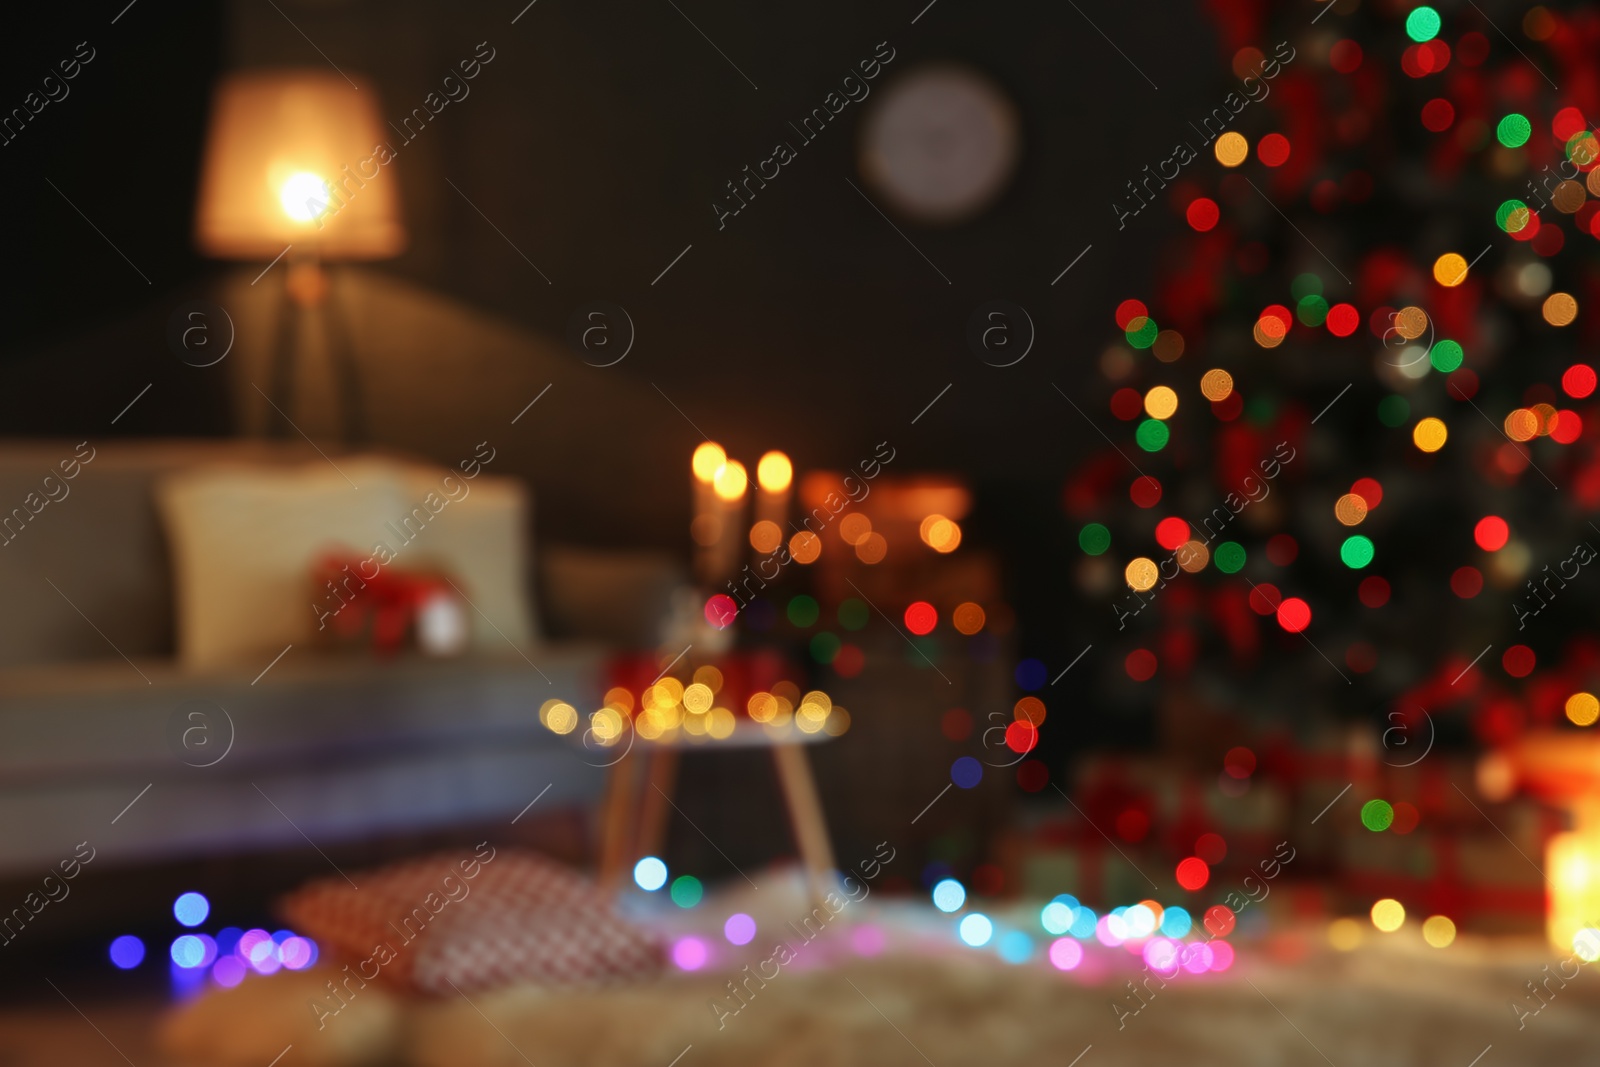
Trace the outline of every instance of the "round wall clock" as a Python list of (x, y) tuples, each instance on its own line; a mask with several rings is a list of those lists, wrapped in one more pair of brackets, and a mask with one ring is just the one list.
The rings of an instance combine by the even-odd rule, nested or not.
[(920, 68), (887, 85), (863, 121), (860, 165), (865, 180), (899, 213), (920, 222), (949, 224), (969, 219), (995, 200), (1014, 170), (1019, 153), (1019, 125), (1014, 107), (998, 87), (982, 75), (963, 67), (940, 65)]

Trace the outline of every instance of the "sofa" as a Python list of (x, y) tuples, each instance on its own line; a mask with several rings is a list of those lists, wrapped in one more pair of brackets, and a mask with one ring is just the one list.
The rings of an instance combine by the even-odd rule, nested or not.
[[(337, 472), (382, 462), (426, 469), (409, 456), (353, 456), (300, 443), (228, 440), (0, 441), (0, 720), (0, 879), (53, 866), (88, 840), (97, 868), (347, 841), (516, 817), (536, 796), (544, 807), (590, 804), (601, 790), (604, 758), (540, 726), (539, 705), (557, 697), (582, 710), (600, 706), (608, 657), (655, 644), (681, 576), (674, 560), (650, 555), (532, 546), (528, 488), (511, 478), (485, 474), (478, 483), (510, 503), (495, 541), (465, 541), (463, 566), (513, 578), (479, 580), (473, 603), (494, 599), (504, 614), (526, 604), (526, 623), (477, 617), (466, 654), (438, 658), (407, 650), (389, 655), (262, 634), (263, 644), (231, 658), (217, 628), (270, 630), (270, 610), (254, 603), (246, 585), (210, 592), (210, 616), (195, 606), (209, 592), (196, 586), (248, 575), (259, 560), (243, 545), (208, 573), (191, 561), (196, 537), (174, 514), (175, 487), (226, 467), (239, 482), (330, 466)], [(223, 504), (222, 517), (248, 533), (254, 522)]]

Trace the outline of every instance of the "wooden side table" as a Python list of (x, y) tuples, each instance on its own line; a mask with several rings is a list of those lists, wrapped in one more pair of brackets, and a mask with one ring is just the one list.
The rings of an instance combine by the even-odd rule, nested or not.
[(832, 739), (827, 733), (805, 734), (792, 727), (781, 736), (756, 723), (741, 719), (731, 736), (718, 740), (692, 741), (682, 737), (669, 741), (635, 741), (635, 749), (609, 767), (602, 813), (599, 856), (599, 887), (604, 894), (616, 895), (630, 866), (644, 856), (658, 853), (665, 839), (669, 809), (676, 810), (674, 796), (679, 762), (684, 752), (769, 749), (773, 759), (792, 834), (813, 897), (819, 902), (833, 889), (835, 864), (831, 843), (805, 747)]

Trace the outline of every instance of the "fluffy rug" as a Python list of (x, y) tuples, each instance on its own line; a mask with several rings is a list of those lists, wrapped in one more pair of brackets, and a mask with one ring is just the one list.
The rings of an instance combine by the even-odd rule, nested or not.
[[(1551, 976), (1563, 962), (1538, 941), (1458, 939), (1445, 951), (1426, 947), (1413, 923), (1391, 936), (1369, 932), (1361, 948), (1344, 954), (1326, 947), (1322, 928), (1294, 929), (1284, 914), (1266, 939), (1240, 942), (1235, 965), (1225, 973), (1148, 982), (1135, 955), (1091, 944), (1077, 970), (1060, 973), (1038, 956), (1019, 966), (953, 942), (950, 918), (923, 904), (866, 895), (845, 904), (810, 941), (792, 923), (810, 911), (802, 879), (793, 871), (756, 872), (761, 888), (727, 888), (691, 911), (636, 897), (631, 904), (656, 909), (633, 916), (669, 938), (698, 936), (710, 953), (703, 970), (642, 984), (587, 990), (517, 987), (432, 1000), (369, 982), (335, 1016), (310, 1005), (326, 998), (331, 969), (250, 978), (234, 990), (213, 989), (173, 1011), (160, 1027), (160, 1044), (169, 1061), (189, 1067), (262, 1067), (292, 1044), (282, 1063), (317, 1067), (855, 1067), (1133, 1067), (1162, 1062), (1197, 1067), (1447, 1067), (1596, 1063), (1594, 1022), (1600, 1006), (1600, 964), (1567, 964), (1567, 982)], [(760, 933), (739, 949), (721, 938), (721, 918), (738, 911), (752, 916)], [(996, 919), (1025, 929), (1038, 913), (1022, 910)], [(1546, 982), (1542, 1011), (1521, 1017), (1539, 1006), (1525, 984)], [(789, 961), (773, 953), (780, 940), (798, 950)]]
[(896, 954), (811, 969), (785, 968), (763, 987), (751, 981), (743, 1008), (730, 1015), (725, 975), (689, 976), (639, 987), (562, 994), (528, 987), (441, 1001), (404, 1000), (371, 985), (320, 1030), (307, 1002), (327, 977), (314, 974), (275, 976), (207, 994), (178, 1011), (163, 1028), (163, 1047), (177, 1063), (212, 1066), (265, 1063), (290, 1043), (296, 1063), (323, 1065), (373, 1063), (442, 1067), (535, 1065), (566, 1067), (790, 1067), (943, 1067), (1070, 1064), (1087, 1048), (1081, 1067), (1167, 1063), (1198, 1067), (1465, 1067), (1492, 1045), (1481, 1065), (1593, 1062), (1600, 983), (1586, 966), (1538, 1015), (1519, 1020), (1510, 1005), (1550, 959), (1531, 944), (1518, 952), (1459, 943), (1448, 953), (1382, 944), (1347, 955), (1314, 955), (1291, 966), (1271, 966), (1245, 957), (1226, 975), (1151, 989), (1139, 1014), (1119, 1017), (1114, 998), (1131, 1010), (1126, 973), (1091, 984), (1038, 965), (1007, 966), (982, 953)]

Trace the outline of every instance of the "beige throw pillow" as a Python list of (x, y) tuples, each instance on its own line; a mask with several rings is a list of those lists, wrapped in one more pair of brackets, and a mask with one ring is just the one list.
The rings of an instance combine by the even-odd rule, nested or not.
[(373, 565), (414, 570), (435, 567), (449, 574), (478, 610), (470, 611), (473, 648), (505, 651), (508, 640), (522, 647), (533, 639), (533, 627), (526, 599), (526, 493), (515, 480), (482, 475), (470, 480), (441, 468), (402, 464), (378, 457), (342, 457), (338, 461), (279, 468), (238, 466), (195, 469), (162, 481), (156, 494), (173, 555), (180, 659), (188, 668), (207, 669), (265, 662), (289, 645), (312, 641), (322, 616), (338, 602), (332, 592), (319, 596), (309, 580), (313, 561), (330, 552), (359, 559), (369, 574)]

